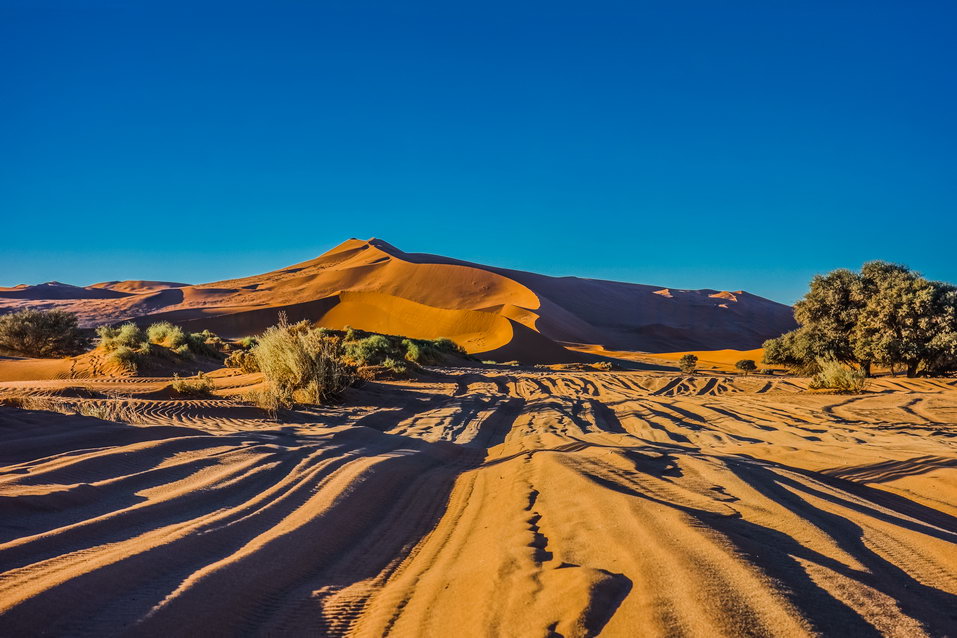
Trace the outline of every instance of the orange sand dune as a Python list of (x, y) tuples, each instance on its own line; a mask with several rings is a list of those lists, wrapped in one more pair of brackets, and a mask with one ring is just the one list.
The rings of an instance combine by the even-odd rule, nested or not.
[(160, 290), (171, 288), (179, 288), (188, 286), (189, 284), (173, 282), (141, 280), (128, 280), (126, 281), (117, 281), (103, 282), (91, 285), (87, 288), (100, 288), (132, 293), (154, 292)]
[[(503, 367), (437, 369), (422, 383), (369, 383), (348, 393), (344, 405), (298, 409), (276, 424), (237, 399), (261, 379), (229, 370), (214, 372), (215, 397), (176, 400), (169, 392), (170, 378), (90, 378), (0, 382), (0, 636), (66, 635), (551, 636), (948, 636), (957, 622), (957, 379), (879, 379), (862, 395), (807, 394), (806, 379), (623, 372), (522, 371)], [(350, 311), (355, 304), (409, 304), (358, 292), (332, 307)], [(124, 423), (45, 409), (120, 417)], [(18, 401), (29, 409), (2, 407)]]
[(682, 290), (570, 277), (552, 277), (484, 266), (433, 255), (407, 254), (381, 240), (362, 241), (351, 239), (315, 259), (262, 275), (192, 286), (163, 282), (106, 282), (85, 288), (54, 286), (46, 298), (40, 286), (0, 291), (0, 310), (26, 307), (65, 308), (78, 313), (85, 326), (134, 318), (141, 321), (164, 319), (219, 330), (226, 336), (240, 336), (274, 323), (279, 310), (337, 328), (346, 322), (374, 331), (459, 338), (471, 353), (489, 358), (519, 352), (530, 362), (574, 361), (583, 355), (564, 349), (562, 343), (589, 344), (612, 350), (658, 352), (693, 349), (752, 348), (794, 326), (789, 307), (740, 291)]

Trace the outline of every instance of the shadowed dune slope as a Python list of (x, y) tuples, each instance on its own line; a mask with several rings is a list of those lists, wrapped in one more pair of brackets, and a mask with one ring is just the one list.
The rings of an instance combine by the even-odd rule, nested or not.
[(435, 370), (430, 380), (415, 384), (371, 383), (350, 391), (343, 406), (302, 408), (278, 425), (233, 397), (258, 383), (259, 375), (223, 370), (211, 374), (216, 395), (201, 399), (173, 399), (165, 390), (171, 378), (102, 378), (0, 383), (0, 397), (53, 401), (90, 414), (108, 403), (119, 407), (129, 425), (73, 414), (0, 407), (0, 635), (170, 636), (174, 635), (443, 636), (775, 636), (935, 637), (953, 635), (957, 616), (957, 380), (880, 379), (863, 395), (806, 394), (804, 379), (607, 372), (521, 371), (504, 367)]
[(565, 350), (561, 344), (591, 344), (611, 350), (662, 352), (727, 348), (751, 349), (793, 327), (791, 308), (744, 292), (663, 289), (659, 287), (568, 277), (559, 278), (490, 267), (432, 255), (407, 254), (381, 240), (362, 241), (351, 239), (317, 258), (262, 275), (192, 286), (163, 282), (106, 282), (68, 294), (89, 296), (116, 295), (114, 299), (51, 296), (41, 300), (36, 291), (8, 289), (7, 299), (0, 299), (0, 309), (31, 306), (62, 307), (79, 313), (85, 325), (135, 318), (146, 322), (158, 317), (197, 326), (218, 326), (226, 336), (242, 336), (252, 326), (273, 323), (280, 309), (334, 328), (347, 324), (373, 331), (423, 337), (444, 336), (459, 340), (472, 353), (498, 357), (507, 351), (523, 353), (527, 361), (551, 362), (577, 360), (584, 355)]

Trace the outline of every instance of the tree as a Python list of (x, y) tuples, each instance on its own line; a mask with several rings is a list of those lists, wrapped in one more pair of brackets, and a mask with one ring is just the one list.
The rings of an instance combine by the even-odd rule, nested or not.
[(11, 351), (24, 355), (36, 357), (55, 357), (76, 354), (82, 351), (86, 344), (86, 340), (78, 328), (77, 316), (73, 313), (59, 310), (41, 311), (28, 309), (0, 316), (0, 349)]
[(828, 357), (846, 362), (860, 363), (854, 352), (850, 338), (864, 304), (866, 284), (862, 276), (845, 269), (839, 269), (825, 275), (818, 275), (813, 278), (808, 292), (794, 307), (795, 320), (800, 324), (800, 337), (797, 341), (805, 351), (800, 353), (805, 361), (809, 357)]
[(916, 376), (922, 369), (938, 371), (949, 366), (957, 355), (957, 322), (953, 319), (957, 311), (957, 294), (954, 287), (940, 282), (932, 282), (905, 268), (876, 262), (864, 265), (863, 273), (873, 288), (852, 335), (852, 342), (856, 353), (860, 356), (889, 366), (900, 365), (906, 369), (908, 378)]
[(814, 368), (820, 360), (832, 360), (847, 364), (855, 364), (868, 376), (872, 363), (906, 368), (908, 376), (915, 376), (921, 372), (939, 372), (957, 367), (957, 289), (947, 284), (929, 281), (904, 266), (878, 261), (865, 263), (859, 274), (843, 269), (813, 279), (808, 292), (795, 306), (795, 318), (800, 325), (797, 329), (765, 343), (765, 363)]
[(678, 360), (679, 369), (686, 374), (690, 374), (694, 373), (698, 362), (698, 356), (691, 354), (685, 354)]
[(745, 359), (735, 362), (735, 368), (747, 375), (756, 370), (757, 368), (755, 361), (750, 359)]

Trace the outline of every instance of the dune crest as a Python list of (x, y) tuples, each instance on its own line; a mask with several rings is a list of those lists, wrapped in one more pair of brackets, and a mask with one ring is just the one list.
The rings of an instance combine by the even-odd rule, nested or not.
[(582, 354), (563, 347), (568, 344), (588, 344), (610, 350), (668, 352), (681, 350), (750, 349), (794, 327), (790, 307), (740, 291), (686, 290), (572, 277), (554, 277), (481, 265), (436, 255), (407, 253), (380, 239), (366, 240), (350, 239), (314, 259), (260, 275), (196, 285), (149, 281), (112, 281), (83, 288), (55, 283), (0, 290), (0, 310), (27, 307), (62, 308), (78, 313), (86, 326), (132, 319), (143, 321), (166, 319), (198, 329), (209, 327), (226, 336), (242, 336), (274, 324), (279, 311), (338, 329), (346, 324), (373, 331), (429, 338), (440, 335), (458, 340), (472, 355), (491, 356), (517, 351), (533, 362), (577, 361)]

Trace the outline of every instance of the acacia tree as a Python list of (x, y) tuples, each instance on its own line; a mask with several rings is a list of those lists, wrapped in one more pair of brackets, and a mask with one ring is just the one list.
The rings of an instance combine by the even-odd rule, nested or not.
[(735, 362), (735, 368), (747, 375), (756, 370), (757, 368), (755, 361), (750, 359), (745, 359)]
[(918, 274), (899, 266), (872, 262), (864, 266), (862, 273), (873, 288), (852, 335), (853, 348), (859, 356), (888, 365), (903, 365), (909, 378), (916, 376), (921, 369), (937, 371), (957, 356), (957, 323), (954, 319), (957, 294), (953, 286), (926, 280)]
[(678, 361), (679, 369), (686, 374), (690, 374), (694, 373), (697, 366), (698, 360), (697, 356), (689, 353), (682, 356)]
[(82, 351), (87, 342), (79, 329), (76, 314), (60, 310), (44, 311), (26, 309), (0, 316), (0, 349), (34, 357), (55, 357), (76, 354)]
[(869, 376), (872, 362), (890, 366), (903, 365), (909, 376), (916, 376), (921, 370), (937, 372), (957, 367), (957, 289), (947, 284), (932, 282), (903, 266), (880, 261), (866, 263), (859, 274), (843, 269), (813, 279), (808, 293), (795, 306), (795, 316), (800, 328), (764, 343), (766, 363), (806, 367), (826, 358), (857, 365)]

